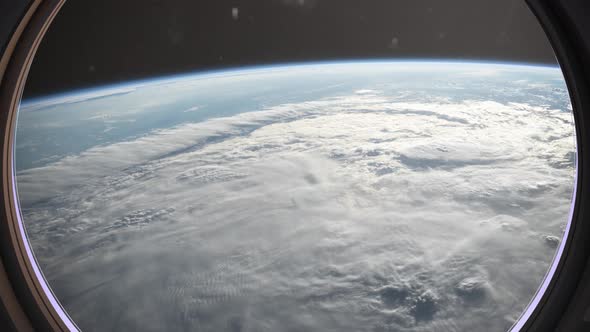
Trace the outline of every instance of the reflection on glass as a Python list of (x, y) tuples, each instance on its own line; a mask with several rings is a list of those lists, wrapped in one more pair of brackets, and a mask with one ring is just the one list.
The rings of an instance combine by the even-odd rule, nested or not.
[(567, 221), (574, 181), (575, 143), (570, 102), (560, 68), (505, 64), (444, 62), (380, 62), (344, 62), (252, 68), (154, 79), (25, 101), (19, 113), (16, 147), (17, 180), (23, 216), (37, 258), (58, 299), (83, 330), (205, 331), (503, 331), (514, 323), (534, 295), (551, 262)]

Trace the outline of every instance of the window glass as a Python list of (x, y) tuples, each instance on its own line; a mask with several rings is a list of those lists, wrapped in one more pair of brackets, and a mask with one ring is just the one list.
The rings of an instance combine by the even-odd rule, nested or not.
[[(109, 32), (104, 20), (68, 3), (41, 47), (19, 113), (14, 151), (20, 208), (35, 257), (59, 302), (83, 331), (506, 331), (515, 323), (539, 289), (561, 243), (567, 225), (575, 180), (576, 150), (572, 109), (564, 79), (542, 32), (526, 7), (500, 5), (488, 14), (504, 21), (482, 28), (474, 21), (488, 19), (483, 9), (464, 16), (464, 26), (451, 25), (456, 13), (421, 4), (395, 7), (400, 14), (418, 18), (388, 33), (378, 53), (370, 44), (371, 33), (382, 33), (381, 25), (392, 20), (375, 6), (358, 7), (353, 21), (341, 18), (355, 12), (344, 5), (330, 16), (320, 1), (270, 1), (278, 16), (256, 23), (263, 13), (236, 5), (213, 7), (210, 14), (224, 17), (219, 26), (250, 22), (252, 28), (228, 28), (210, 37), (196, 36), (203, 54), (188, 71), (191, 61), (178, 58), (183, 45), (194, 45), (189, 33), (215, 33), (193, 21), (191, 31), (183, 25), (182, 5), (164, 5), (159, 23), (169, 55), (155, 60), (153, 53), (131, 60), (129, 56), (155, 45), (140, 33), (126, 45)], [(349, 50), (316, 38), (282, 22), (346, 22), (357, 29)], [(56, 40), (76, 13), (93, 25), (106, 25), (96, 35), (106, 34), (114, 40), (69, 38), (67, 48)], [(266, 48), (257, 51), (238, 41), (241, 36), (259, 39)], [(426, 17), (438, 17), (439, 26), (431, 31), (421, 27)], [(545, 42), (529, 55), (519, 41)], [(326, 27), (317, 34), (336, 36), (336, 27)], [(285, 41), (271, 30), (294, 31)], [(488, 32), (490, 47), (476, 41)], [(465, 34), (471, 23), (476, 27), (471, 40)], [(72, 70), (62, 76), (48, 76), (56, 70)], [(230, 41), (242, 49), (227, 52)], [(271, 32), (253, 37), (256, 30)]]

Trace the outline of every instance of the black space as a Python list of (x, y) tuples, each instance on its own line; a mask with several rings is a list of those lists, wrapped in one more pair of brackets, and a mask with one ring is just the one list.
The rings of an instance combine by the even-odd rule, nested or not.
[(21, 17), (24, 13), (28, 5), (29, 1), (25, 0), (0, 0), (0, 54), (3, 54), (8, 42), (9, 38), (12, 34), (19, 22)]
[[(345, 59), (388, 58), (443, 58), (547, 63), (555, 64), (553, 53), (545, 35), (524, 1), (506, 0), (269, 0), (243, 1), (211, 0), (207, 1), (183, 0), (73, 0), (67, 2), (55, 20), (42, 43), (32, 66), (24, 97), (37, 96), (84, 87), (197, 70), (269, 63)], [(233, 7), (238, 8), (238, 19), (232, 17)]]

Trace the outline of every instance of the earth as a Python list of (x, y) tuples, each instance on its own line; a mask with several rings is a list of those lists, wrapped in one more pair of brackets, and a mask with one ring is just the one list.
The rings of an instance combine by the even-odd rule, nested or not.
[(19, 198), (27, 233), (37, 261), (57, 298), (82, 331), (506, 331), (516, 322), (538, 290), (553, 260), (566, 229), (575, 180), (575, 131), (567, 88), (559, 67), (481, 62), (359, 61), (256, 67), (164, 77), (66, 93), (23, 101), (18, 115), (15, 154)]

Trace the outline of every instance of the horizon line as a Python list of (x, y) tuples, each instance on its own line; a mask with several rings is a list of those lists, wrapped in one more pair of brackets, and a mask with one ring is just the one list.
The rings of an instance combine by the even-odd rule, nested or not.
[(528, 67), (539, 67), (549, 69), (561, 69), (558, 63), (553, 64), (529, 62), (494, 60), (470, 59), (434, 58), (360, 58), (358, 59), (328, 60), (311, 60), (278, 62), (263, 64), (238, 65), (205, 69), (200, 69), (183, 72), (171, 73), (132, 79), (123, 81), (114, 81), (111, 83), (101, 83), (91, 86), (87, 86), (40, 95), (25, 98), (21, 98), (21, 104), (31, 104), (42, 100), (59, 98), (74, 94), (79, 95), (85, 93), (89, 93), (101, 90), (144, 85), (147, 83), (160, 83), (177, 79), (186, 79), (187, 77), (200, 76), (217, 75), (232, 72), (247, 72), (268, 69), (311, 66), (318, 65), (363, 64), (389, 63), (392, 64), (404, 63), (409, 64), (443, 64), (466, 65), (483, 64), (499, 66)]

